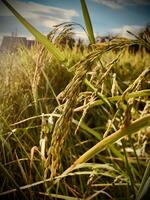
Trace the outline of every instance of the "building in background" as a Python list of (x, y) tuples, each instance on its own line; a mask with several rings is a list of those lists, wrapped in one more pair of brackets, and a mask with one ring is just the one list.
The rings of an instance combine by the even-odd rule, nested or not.
[(19, 37), (13, 34), (11, 35), (13, 36), (4, 36), (0, 47), (0, 51), (3, 52), (13, 52), (17, 51), (18, 48), (22, 46), (26, 47), (27, 48), (31, 48), (31, 46), (35, 44), (35, 40), (29, 40), (25, 37)]

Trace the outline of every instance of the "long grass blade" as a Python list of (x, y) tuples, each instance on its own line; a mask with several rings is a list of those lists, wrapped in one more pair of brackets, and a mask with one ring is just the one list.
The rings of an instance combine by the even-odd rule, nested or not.
[(93, 34), (93, 29), (90, 17), (87, 6), (85, 0), (80, 0), (82, 9), (82, 13), (83, 13), (84, 20), (86, 27), (86, 28), (88, 35), (89, 40), (91, 44), (95, 43), (94, 32)]
[(137, 195), (136, 200), (141, 200), (142, 198), (148, 190), (149, 188), (150, 190), (150, 160), (145, 171), (141, 184)]

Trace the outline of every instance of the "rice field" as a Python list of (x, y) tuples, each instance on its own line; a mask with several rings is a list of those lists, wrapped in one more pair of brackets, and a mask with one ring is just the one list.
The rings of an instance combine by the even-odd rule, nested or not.
[[(85, 23), (85, 27), (89, 41), (89, 45), (74, 42), (72, 46), (68, 39), (65, 43), (61, 42), (67, 37), (71, 38), (75, 23), (64, 23), (55, 27), (47, 36), (43, 35), (26, 21), (6, 0), (1, 0), (29, 31), (34, 35), (38, 42), (29, 49), (22, 46), (16, 52), (0, 54), (0, 150), (0, 198), (17, 200), (24, 199), (36, 199), (94, 200), (106, 200), (110, 199), (117, 200), (146, 200), (150, 198), (150, 164), (149, 160), (150, 154), (150, 53), (146, 51), (150, 49), (150, 33), (145, 32), (146, 40), (137, 36), (134, 40), (122, 38), (116, 38), (106, 43), (97, 43), (94, 37), (92, 25), (85, 1), (81, 0), (81, 7)], [(135, 53), (128, 50), (135, 45), (139, 45), (141, 49)], [(59, 32), (60, 28), (64, 31)]]

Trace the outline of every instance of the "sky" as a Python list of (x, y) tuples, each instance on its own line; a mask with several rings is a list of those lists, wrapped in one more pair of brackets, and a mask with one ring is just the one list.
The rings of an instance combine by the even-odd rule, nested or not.
[[(116, 34), (122, 36), (128, 36), (127, 30), (128, 30), (136, 34), (140, 30), (150, 23), (150, 0), (86, 0), (87, 5), (90, 15), (94, 31), (95, 36), (102, 36), (112, 34)], [(9, 3), (26, 19), (35, 27), (41, 32), (46, 35), (52, 30), (53, 26), (65, 22), (75, 22), (79, 23), (84, 26), (84, 22), (80, 2), (80, 0), (8, 0)], [(32, 35), (27, 31), (6, 7), (0, 0), (0, 43), (3, 36), (6, 35), (12, 35), (12, 32), (17, 34), (19, 36), (24, 36), (33, 39)], [(87, 37), (81, 28), (77, 27), (75, 29), (76, 36), (86, 40), (86, 36)]]

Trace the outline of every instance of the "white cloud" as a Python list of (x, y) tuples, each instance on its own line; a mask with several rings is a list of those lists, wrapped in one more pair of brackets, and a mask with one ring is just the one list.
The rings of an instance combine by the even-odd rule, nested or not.
[(79, 38), (85, 41), (89, 40), (88, 39), (88, 38), (87, 34), (83, 31), (76, 30), (74, 31), (75, 33), (75, 38)]
[(54, 26), (55, 25), (59, 24), (64, 22), (64, 19), (59, 18), (55, 18), (51, 16), (45, 19), (40, 18), (42, 19), (40, 19), (42, 23), (42, 25), (49, 28)]
[(144, 28), (144, 26), (134, 25), (124, 25), (124, 26), (119, 28), (115, 28), (111, 30), (112, 33), (121, 37), (126, 37), (130, 38), (128, 37), (132, 38), (132, 35), (127, 32), (128, 31), (129, 31), (134, 34), (136, 35), (137, 34)]
[(119, 9), (123, 7), (123, 6), (132, 5), (150, 5), (150, 0), (93, 0), (93, 1), (104, 5), (109, 7), (113, 9)]
[(109, 7), (113, 9), (118, 9), (122, 7), (118, 2), (110, 0), (92, 0), (95, 1), (97, 3), (99, 3)]
[[(32, 2), (32, 1), (27, 2), (23, 2), (16, 0), (9, 0), (10, 4), (22, 15), (28, 20), (33, 23), (35, 23), (39, 25), (39, 26), (50, 27), (59, 23), (65, 22), (67, 21), (71, 21), (73, 17), (77, 17), (78, 15), (77, 11), (76, 11), (72, 9), (64, 9), (56, 7), (50, 6)], [(12, 16), (12, 13), (3, 5), (1, 1), (0, 2), (0, 16)]]

